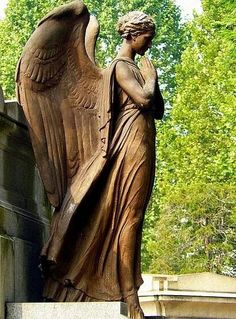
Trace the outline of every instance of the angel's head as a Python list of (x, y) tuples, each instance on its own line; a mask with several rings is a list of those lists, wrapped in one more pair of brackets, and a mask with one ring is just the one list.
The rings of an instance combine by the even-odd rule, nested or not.
[(154, 22), (152, 18), (146, 14), (140, 11), (133, 11), (123, 16), (118, 20), (117, 29), (122, 38), (129, 42), (132, 46), (132, 47), (138, 54), (142, 55), (150, 48), (152, 44), (152, 40), (155, 35), (155, 26)]

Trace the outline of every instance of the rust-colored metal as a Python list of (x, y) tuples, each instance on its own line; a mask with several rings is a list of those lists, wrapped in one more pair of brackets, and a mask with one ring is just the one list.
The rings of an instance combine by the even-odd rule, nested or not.
[[(150, 46), (154, 33), (153, 27), (139, 30), (138, 23), (134, 35), (126, 29), (122, 46), (117, 57), (106, 70), (99, 69), (94, 62), (95, 43), (98, 32), (98, 24), (94, 18), (90, 19), (89, 13), (83, 2), (78, 0), (55, 9), (42, 20), (26, 45), (18, 65), (17, 74), (17, 90), (19, 102), (22, 106), (27, 119), (36, 160), (50, 203), (56, 208), (52, 220), (50, 237), (42, 250), (42, 263), (45, 275), (44, 296), (50, 300), (61, 301), (88, 301), (101, 300), (110, 301), (121, 300), (128, 303), (131, 318), (144, 318), (138, 300), (137, 291), (142, 282), (140, 266), (140, 251), (142, 227), (145, 210), (152, 190), (155, 162), (155, 131), (154, 118), (161, 118), (163, 114), (163, 100), (160, 93), (155, 69), (150, 61), (144, 58), (140, 70), (134, 61), (136, 53), (143, 55)], [(121, 35), (125, 22), (121, 22), (122, 28)], [(140, 17), (136, 11), (136, 20)]]

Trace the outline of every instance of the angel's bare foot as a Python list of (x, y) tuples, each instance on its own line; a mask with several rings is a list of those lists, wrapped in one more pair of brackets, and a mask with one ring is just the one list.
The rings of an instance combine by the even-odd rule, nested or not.
[(125, 301), (128, 305), (129, 318), (134, 319), (143, 319), (145, 318), (138, 299), (137, 293), (131, 295), (126, 298), (125, 297)]

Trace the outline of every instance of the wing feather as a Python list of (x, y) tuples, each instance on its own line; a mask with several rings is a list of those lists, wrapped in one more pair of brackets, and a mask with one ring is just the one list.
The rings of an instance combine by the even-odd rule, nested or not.
[(16, 75), (18, 99), (23, 108), (28, 122), (30, 134), (37, 164), (51, 204), (56, 207), (61, 205), (68, 186), (84, 162), (95, 153), (99, 143), (92, 144), (92, 140), (98, 141), (99, 129), (91, 131), (90, 127), (97, 127), (97, 116), (83, 113), (92, 108), (97, 115), (97, 100), (102, 78), (102, 71), (92, 62), (87, 53), (85, 45), (85, 34), (89, 19), (89, 14), (87, 8), (80, 0), (76, 0), (71, 3), (55, 9), (42, 20), (26, 45), (19, 62)]

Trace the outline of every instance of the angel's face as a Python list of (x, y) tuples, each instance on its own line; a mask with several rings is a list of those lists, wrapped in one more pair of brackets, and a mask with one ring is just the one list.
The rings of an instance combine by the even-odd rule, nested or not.
[(148, 49), (151, 48), (152, 44), (153, 36), (154, 38), (154, 34), (152, 31), (148, 31), (144, 33), (132, 38), (131, 44), (134, 51), (138, 54), (143, 56)]

